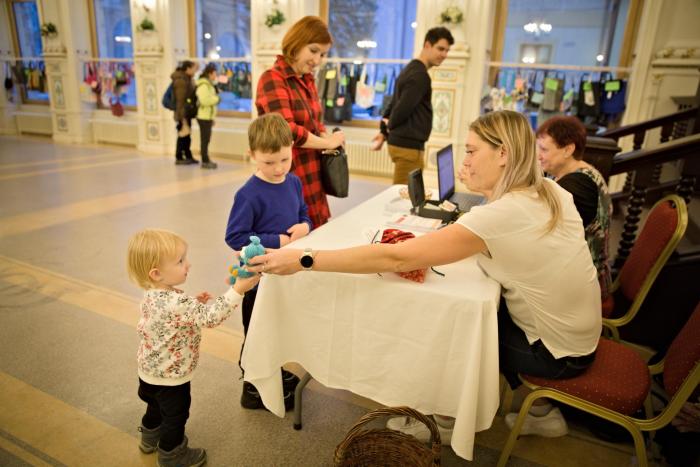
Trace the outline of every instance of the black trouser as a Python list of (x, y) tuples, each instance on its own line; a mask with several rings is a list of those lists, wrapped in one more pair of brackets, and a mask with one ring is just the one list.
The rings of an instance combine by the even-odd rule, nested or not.
[(191, 404), (190, 387), (190, 382), (176, 386), (168, 386), (152, 385), (143, 381), (139, 377), (139, 385), (138, 394), (141, 399), (148, 404), (146, 412), (142, 419), (142, 425), (148, 429), (160, 428), (160, 436), (159, 447), (165, 451), (171, 451), (183, 442), (186, 422), (189, 416), (189, 409)]
[(239, 358), (239, 366), (242, 372), (244, 371), (241, 365), (241, 359), (243, 350), (245, 343), (245, 338), (247, 335), (249, 324), (251, 319), (257, 293), (257, 287), (245, 293), (242, 303), (242, 321), (244, 329), (244, 340), (242, 344), (240, 353)]
[[(182, 137), (178, 136), (176, 143), (176, 151), (175, 156), (177, 160), (193, 159), (193, 158), (190, 146), (191, 146), (191, 135)], [(182, 122), (178, 122), (176, 128), (178, 133), (182, 128)], [(191, 119), (186, 119), (188, 125), (191, 130)]]
[(501, 299), (498, 316), (499, 362), (499, 367), (512, 389), (516, 389), (522, 384), (518, 377), (518, 373), (552, 379), (563, 379), (575, 377), (584, 372), (594, 360), (595, 352), (589, 355), (580, 357), (563, 357), (556, 360), (540, 339), (530, 345), (524, 332), (513, 321), (503, 299)]
[(209, 162), (208, 148), (211, 138), (213, 124), (213, 120), (207, 120), (197, 119), (198, 124), (200, 129), (200, 145), (201, 159), (203, 163)]

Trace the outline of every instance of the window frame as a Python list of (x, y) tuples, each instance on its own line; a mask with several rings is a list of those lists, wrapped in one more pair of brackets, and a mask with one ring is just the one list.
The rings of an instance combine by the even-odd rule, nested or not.
[[(10, 22), (11, 37), (15, 54), (15, 63), (19, 61), (24, 61), (19, 42), (19, 37), (17, 29), (16, 18), (14, 10), (14, 5), (20, 3), (28, 3), (32, 2), (36, 5), (37, 9), (39, 24), (41, 24), (41, 20), (43, 16), (40, 3), (36, 0), (10, 0), (7, 4), (8, 14)], [(44, 100), (34, 99), (30, 99), (27, 92), (26, 85), (20, 85), (20, 97), (23, 104), (51, 106), (51, 95), (49, 87), (47, 82), (47, 89), (48, 99)], [(44, 61), (44, 67), (46, 67), (45, 59), (43, 57), (43, 38), (42, 41), (42, 56), (41, 60)], [(31, 59), (38, 59), (38, 57), (31, 57)]]
[[(86, 0), (88, 9), (88, 15), (90, 32), (91, 56), (89, 60), (81, 60), (81, 63), (99, 63), (103, 61), (108, 62), (117, 59), (114, 57), (108, 57), (105, 59), (99, 56), (99, 46), (97, 38), (96, 12), (94, 2), (97, 0)], [(138, 112), (138, 90), (136, 90), (136, 105), (122, 105), (125, 112)], [(102, 110), (110, 110), (109, 107), (105, 107), (102, 103), (101, 99), (98, 98), (96, 102), (97, 109)], [(135, 68), (135, 64), (133, 55), (132, 53), (131, 62), (132, 68)], [(133, 25), (132, 27), (132, 36), (133, 34)], [(131, 18), (131, 10), (130, 12), (130, 20)], [(134, 74), (134, 80), (136, 75)]]
[[(185, 57), (177, 60), (185, 60), (189, 59), (198, 63), (207, 62), (208, 57), (197, 57), (197, 39), (196, 35), (197, 31), (196, 20), (196, 0), (187, 0), (188, 24), (188, 40), (189, 54), (190, 58)], [(239, 118), (252, 118), (254, 105), (254, 100), (255, 90), (252, 90), (251, 105), (251, 111), (247, 112), (217, 109), (217, 116)], [(232, 57), (224, 57), (216, 60), (208, 60), (214, 63), (223, 63)], [(252, 56), (253, 52), (251, 49), (251, 59), (249, 63), (251, 67), (251, 74), (253, 67), (253, 61)], [(252, 47), (253, 43), (252, 38), (252, 13), (251, 16), (251, 35), (250, 42)], [(254, 0), (251, 0), (251, 13), (252, 9)], [(252, 81), (257, 82), (253, 76)], [(238, 60), (229, 60), (233, 62)], [(240, 57), (233, 57), (234, 59)]]
[[(380, 116), (377, 120), (359, 120), (345, 121), (339, 125), (341, 126), (355, 128), (366, 128), (379, 130), (381, 120)], [(319, 0), (319, 16), (327, 25), (329, 24), (330, 0)], [(410, 59), (403, 59), (397, 58), (391, 60), (407, 60), (409, 63), (415, 56), (415, 50)], [(322, 69), (328, 61), (324, 59), (319, 68)], [(332, 57), (335, 59), (345, 59), (349, 61), (354, 60), (351, 58)], [(417, 7), (416, 15), (418, 12), (418, 5)], [(414, 41), (415, 43), (415, 36)]]

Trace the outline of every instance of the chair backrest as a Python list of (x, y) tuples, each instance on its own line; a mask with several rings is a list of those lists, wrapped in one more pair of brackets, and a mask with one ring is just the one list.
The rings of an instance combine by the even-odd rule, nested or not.
[(658, 202), (653, 206), (645, 223), (619, 275), (620, 288), (625, 297), (632, 302), (636, 299), (643, 300), (660, 271), (674, 250), (685, 232), (688, 221), (687, 207), (684, 200), (676, 195), (669, 195)]
[(690, 372), (700, 360), (700, 301), (694, 311), (669, 348), (665, 357), (663, 377), (664, 387), (670, 396), (674, 395)]

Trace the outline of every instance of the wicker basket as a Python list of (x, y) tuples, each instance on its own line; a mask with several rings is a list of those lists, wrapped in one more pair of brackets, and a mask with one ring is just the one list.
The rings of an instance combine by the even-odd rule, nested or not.
[[(439, 432), (433, 420), (417, 411), (408, 407), (395, 407), (375, 410), (361, 417), (350, 430), (343, 441), (336, 447), (334, 459), (335, 465), (339, 467), (408, 466), (440, 466), (441, 442)], [(367, 429), (363, 426), (374, 419), (387, 416), (406, 416), (415, 418), (426, 425), (431, 433), (431, 449), (414, 437), (388, 428), (376, 429)]]

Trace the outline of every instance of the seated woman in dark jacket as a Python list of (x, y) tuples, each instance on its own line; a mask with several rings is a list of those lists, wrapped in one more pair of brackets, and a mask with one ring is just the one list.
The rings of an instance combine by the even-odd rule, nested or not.
[(561, 186), (573, 195), (574, 202), (583, 222), (586, 238), (598, 275), (603, 300), (607, 297), (611, 282), (610, 267), (608, 263), (608, 244), (610, 217), (612, 213), (612, 206), (607, 185), (603, 177), (594, 167), (582, 160), (586, 142), (586, 129), (576, 117), (558, 116), (545, 121), (536, 131), (538, 158), (543, 169)]

